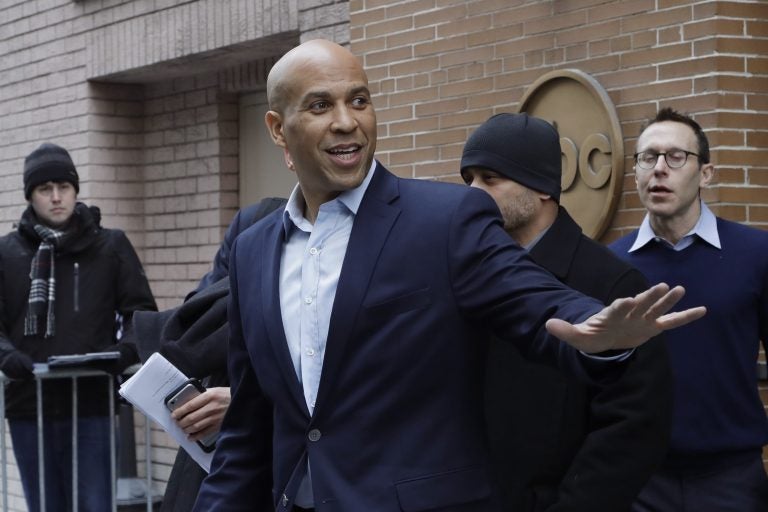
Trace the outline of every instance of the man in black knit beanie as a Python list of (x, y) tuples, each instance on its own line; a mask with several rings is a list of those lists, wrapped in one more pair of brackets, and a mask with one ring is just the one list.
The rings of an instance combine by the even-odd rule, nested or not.
[[(513, 345), (492, 338), (486, 368), (485, 408), (492, 465), (503, 497), (502, 509), (509, 512), (578, 511), (628, 511), (632, 501), (663, 458), (666, 449), (671, 413), (671, 374), (663, 341), (658, 337), (638, 348), (621, 376), (603, 387), (591, 387), (549, 366), (525, 359)], [(463, 151), (460, 170), (465, 183), (488, 192), (499, 206), (507, 233), (538, 263), (566, 285), (606, 303), (647, 288), (643, 275), (587, 236), (560, 203), (562, 165), (559, 136), (553, 126), (541, 119), (523, 114), (502, 114), (491, 117), (470, 136)]]
[(109, 376), (79, 378), (77, 385), (77, 421), (78, 453), (72, 454), (72, 387), (70, 379), (46, 379), (42, 382), (44, 475), (45, 494), (39, 495), (38, 434), (34, 364), (47, 362), (50, 356), (116, 350), (122, 355), (115, 366), (122, 367), (138, 360), (134, 349), (116, 343), (116, 314), (128, 321), (136, 310), (155, 310), (156, 306), (140, 261), (123, 231), (101, 228), (98, 208), (78, 202), (79, 176), (69, 152), (56, 144), (43, 143), (25, 158), (23, 177), (24, 194), (28, 204), (15, 230), (0, 239), (0, 370), (13, 381), (6, 386), (6, 411), (15, 455), (29, 511), (72, 510), (72, 457), (78, 457), (78, 510), (85, 512), (101, 512), (111, 509), (113, 481), (110, 466)]

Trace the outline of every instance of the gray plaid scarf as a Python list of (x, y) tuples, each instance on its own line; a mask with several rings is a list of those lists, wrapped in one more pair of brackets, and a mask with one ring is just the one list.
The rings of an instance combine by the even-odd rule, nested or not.
[(38, 334), (38, 319), (46, 312), (46, 327), (45, 338), (55, 336), (55, 317), (54, 313), (55, 297), (55, 275), (54, 268), (56, 247), (60, 245), (68, 235), (68, 231), (58, 231), (38, 223), (33, 226), (35, 231), (41, 238), (41, 242), (31, 264), (30, 273), (31, 285), (28, 302), (28, 309), (25, 319), (24, 335), (29, 336)]

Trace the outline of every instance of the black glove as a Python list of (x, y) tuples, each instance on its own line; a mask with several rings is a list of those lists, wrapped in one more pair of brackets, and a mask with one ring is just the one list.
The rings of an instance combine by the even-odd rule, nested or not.
[(114, 352), (116, 351), (120, 353), (120, 358), (107, 361), (98, 361), (91, 365), (91, 367), (107, 372), (114, 375), (119, 375), (123, 373), (125, 369), (134, 364), (139, 362), (139, 359), (135, 344), (128, 342), (121, 342), (114, 345), (110, 345), (101, 350), (101, 352)]
[(0, 369), (7, 377), (14, 379), (30, 379), (34, 377), (33, 370), (33, 361), (28, 355), (18, 350), (11, 350), (5, 357), (0, 365)]

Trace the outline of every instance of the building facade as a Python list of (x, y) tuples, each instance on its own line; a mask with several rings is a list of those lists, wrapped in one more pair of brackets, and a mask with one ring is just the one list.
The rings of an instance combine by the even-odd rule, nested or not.
[[(266, 76), (273, 62), (297, 43), (319, 37), (349, 45), (368, 71), (379, 122), (378, 159), (400, 176), (459, 182), (458, 162), (466, 136), (493, 113), (519, 111), (538, 80), (549, 73), (571, 69), (589, 77), (605, 94), (617, 121), (618, 141), (611, 150), (624, 156), (611, 167), (618, 184), (599, 239), (608, 242), (638, 225), (644, 213), (634, 190), (631, 156), (641, 123), (667, 104), (694, 115), (710, 136), (717, 178), (704, 197), (718, 215), (768, 229), (768, 3), (763, 1), (615, 0), (0, 0), (0, 231), (9, 232), (23, 210), (22, 172), (24, 156), (43, 141), (52, 141), (69, 149), (81, 175), (80, 200), (101, 207), (105, 226), (124, 229), (139, 252), (161, 310), (176, 306), (208, 269), (223, 232), (238, 207), (268, 196), (288, 196), (295, 180), (263, 128)], [(175, 447), (158, 432), (153, 437), (153, 476), (162, 488), (170, 469)], [(574, 147), (584, 152), (583, 140)]]

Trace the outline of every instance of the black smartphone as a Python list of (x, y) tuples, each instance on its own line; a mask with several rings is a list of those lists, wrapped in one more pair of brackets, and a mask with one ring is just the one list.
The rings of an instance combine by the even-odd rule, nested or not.
[[(188, 401), (206, 391), (206, 389), (198, 379), (192, 378), (183, 383), (166, 395), (164, 401), (168, 410), (172, 412)], [(216, 441), (218, 437), (218, 433), (214, 433), (196, 442), (206, 452), (210, 452), (214, 450)]]

